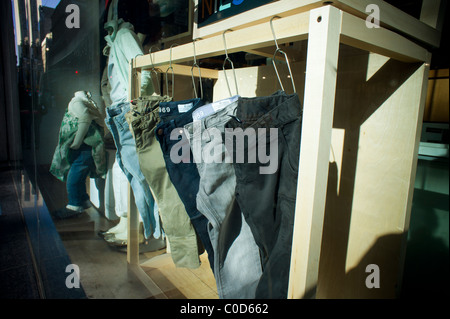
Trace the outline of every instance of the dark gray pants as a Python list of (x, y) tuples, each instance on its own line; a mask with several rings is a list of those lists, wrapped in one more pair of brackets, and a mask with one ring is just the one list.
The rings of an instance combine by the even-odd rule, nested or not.
[[(256, 164), (246, 159), (242, 164), (234, 160), (236, 179), (236, 199), (252, 231), (253, 235), (261, 253), (263, 272), (256, 291), (256, 298), (286, 298), (289, 278), (291, 252), (299, 160), (302, 116), (302, 108), (297, 94), (288, 95), (280, 91), (268, 97), (246, 98), (240, 98), (235, 118), (227, 123), (226, 128), (254, 128), (257, 132), (257, 128), (266, 128), (268, 135), (272, 127), (278, 129), (278, 151), (276, 155), (277, 170), (273, 174), (261, 174), (260, 167), (265, 166), (257, 156)], [(259, 148), (258, 142), (263, 139), (257, 134), (256, 145), (250, 145), (247, 139), (244, 143), (245, 153), (250, 154), (256, 151), (250, 148)], [(264, 136), (267, 144), (271, 136)]]

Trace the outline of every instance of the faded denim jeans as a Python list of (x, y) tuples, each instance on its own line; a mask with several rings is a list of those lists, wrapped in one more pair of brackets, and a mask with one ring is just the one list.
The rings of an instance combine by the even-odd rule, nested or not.
[[(161, 235), (161, 230), (159, 218), (158, 208), (152, 195), (148, 184), (140, 169), (138, 155), (137, 156), (135, 141), (129, 128), (129, 126), (125, 118), (125, 114), (130, 110), (129, 102), (123, 102), (115, 106), (106, 108), (106, 115), (105, 122), (112, 134), (117, 149), (116, 156), (116, 161), (126, 176), (132, 188), (136, 205), (142, 219), (144, 228), (144, 234), (145, 238), (149, 238), (153, 235), (154, 238), (159, 238)], [(112, 187), (120, 187), (120, 185), (115, 185)]]
[(189, 124), (185, 126), (185, 131), (190, 141), (191, 147), (200, 177), (199, 190), (197, 194), (197, 206), (200, 212), (208, 218), (208, 230), (214, 250), (214, 271), (219, 297), (224, 299), (255, 298), (256, 288), (262, 273), (259, 249), (255, 242), (253, 235), (236, 201), (235, 195), (236, 179), (233, 164), (224, 160), (227, 154), (222, 136), (225, 130), (225, 124), (232, 118), (228, 115), (234, 115), (237, 105), (237, 101), (231, 102), (228, 98), (228, 105), (224, 107), (225, 100), (221, 101), (221, 109), (214, 113), (200, 120)]

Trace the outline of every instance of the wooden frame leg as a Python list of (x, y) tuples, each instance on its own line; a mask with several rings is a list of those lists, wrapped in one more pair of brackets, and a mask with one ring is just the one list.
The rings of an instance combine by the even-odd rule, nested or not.
[[(128, 223), (127, 228), (128, 228), (127, 253), (127, 262), (131, 265), (139, 265), (139, 213), (136, 206), (134, 197), (132, 189), (130, 184), (128, 184), (128, 214), (127, 219)], [(136, 95), (135, 89), (141, 87), (137, 84), (140, 83), (140, 76), (138, 77), (134, 76), (134, 72), (135, 60), (131, 59), (129, 63), (129, 71), (128, 94), (128, 99), (130, 100)], [(141, 70), (135, 72), (141, 74)]]
[(296, 208), (295, 215), (288, 298), (309, 298), (314, 297), (317, 284), (327, 185), (329, 159), (336, 87), (337, 69), (341, 26), (342, 22), (340, 10), (330, 6), (325, 6), (311, 11), (310, 18), (304, 104), (300, 160), (299, 165)]
[(127, 260), (130, 265), (139, 265), (139, 213), (136, 206), (133, 193), (130, 185), (128, 183), (128, 231), (127, 254)]
[(404, 224), (400, 226), (404, 230), (401, 243), (401, 253), (399, 257), (399, 275), (398, 273), (399, 283), (395, 290), (396, 296), (400, 296), (403, 279), (403, 269), (405, 264), (406, 252), (412, 207), (413, 198), (418, 160), (418, 156), (421, 137), (422, 132), (423, 118), (427, 95), (428, 85), (428, 79), (430, 70), (431, 54), (429, 54), (428, 58), (417, 72), (422, 72), (422, 89), (417, 97), (418, 109), (418, 115), (415, 129), (414, 148), (413, 152), (411, 155), (411, 168), (409, 176), (409, 185), (408, 196), (406, 200), (406, 205), (404, 219)]
[(136, 206), (134, 196), (130, 184), (128, 184), (128, 197), (129, 201), (128, 206), (128, 232), (127, 255), (128, 269), (132, 271), (142, 283), (148, 290), (153, 298), (158, 299), (167, 299), (167, 297), (163, 291), (159, 287), (145, 272), (141, 267), (139, 261), (139, 228), (140, 224), (139, 217), (139, 212)]

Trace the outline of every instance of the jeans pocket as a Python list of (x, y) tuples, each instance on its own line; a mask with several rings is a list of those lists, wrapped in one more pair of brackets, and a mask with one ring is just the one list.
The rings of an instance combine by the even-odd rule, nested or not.
[(281, 137), (280, 141), (284, 144), (283, 147), (283, 157), (281, 160), (286, 164), (282, 164), (284, 169), (288, 169), (294, 174), (298, 173), (300, 151), (301, 135), (301, 120), (298, 119), (294, 121), (286, 124), (280, 129), (281, 133), (280, 135)]

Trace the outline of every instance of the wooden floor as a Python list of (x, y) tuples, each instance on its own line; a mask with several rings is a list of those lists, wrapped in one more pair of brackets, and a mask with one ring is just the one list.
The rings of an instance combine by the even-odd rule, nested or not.
[[(155, 298), (155, 295), (148, 290), (143, 282), (127, 263), (126, 252), (120, 251), (108, 245), (97, 233), (101, 230), (107, 230), (116, 224), (108, 220), (94, 208), (90, 208), (80, 217), (64, 220), (55, 220), (54, 223), (72, 263), (78, 265), (80, 269), (80, 281), (87, 297), (94, 299), (136, 299)], [(197, 269), (176, 268), (170, 256), (164, 248), (158, 251), (140, 254), (140, 261), (142, 265), (142, 270), (159, 286), (165, 297), (180, 299), (205, 298), (212, 299), (218, 297), (214, 276), (211, 270), (206, 253), (200, 256), (203, 265)], [(51, 176), (46, 175), (48, 170), (44, 168), (39, 175), (40, 187), (43, 193), (45, 201), (50, 211), (64, 207), (66, 201), (65, 186)]]
[(170, 255), (166, 253), (161, 255), (153, 257), (145, 262), (141, 263), (141, 267), (149, 277), (150, 277), (169, 299), (218, 299), (218, 295), (215, 280), (209, 264), (208, 258), (206, 253), (200, 256), (202, 264), (198, 269), (176, 268)]
[[(155, 297), (145, 286), (134, 272), (129, 269), (126, 259), (126, 253), (111, 247), (96, 234), (107, 222), (92, 208), (84, 216), (73, 220), (57, 221), (55, 225), (72, 262), (80, 267), (80, 280), (88, 298), (101, 298), (138, 299)], [(217, 299), (218, 296), (214, 277), (210, 267), (206, 253), (200, 256), (202, 264), (198, 269), (176, 268), (170, 255), (164, 249), (154, 252), (140, 254), (141, 268), (159, 288), (168, 299)]]

